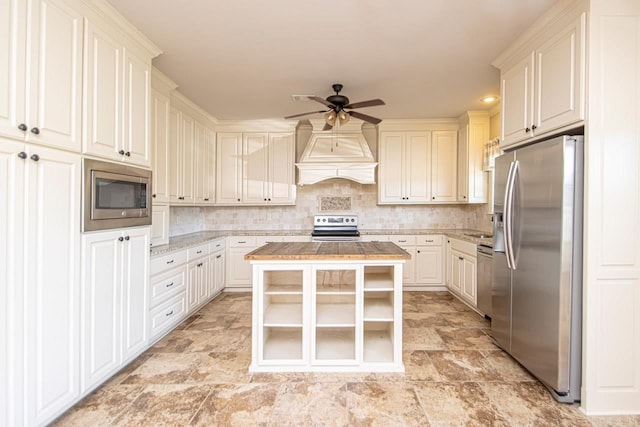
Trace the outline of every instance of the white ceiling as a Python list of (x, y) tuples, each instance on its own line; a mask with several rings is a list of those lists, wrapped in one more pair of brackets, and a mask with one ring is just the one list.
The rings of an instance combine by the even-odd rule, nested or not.
[(292, 94), (316, 95), (325, 98), (332, 94), (331, 83), (344, 84), (343, 93), (352, 103), (380, 97), (388, 105), (361, 109), (363, 113), (383, 118), (431, 118), (456, 117), (468, 110), (489, 108), (478, 100), (486, 94), (499, 94), (499, 72), (489, 63), (556, 0), (353, 0), (331, 1), (292, 0), (107, 0), (165, 52), (154, 60), (154, 65), (177, 83), (181, 92), (218, 119), (265, 119), (324, 109), (322, 105), (312, 101), (296, 102), (291, 99)]

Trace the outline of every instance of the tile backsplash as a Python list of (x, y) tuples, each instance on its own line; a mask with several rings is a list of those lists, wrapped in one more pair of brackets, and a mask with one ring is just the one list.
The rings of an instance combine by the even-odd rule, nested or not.
[[(251, 229), (310, 230), (312, 226), (312, 216), (328, 208), (333, 212), (354, 213), (358, 215), (361, 230), (374, 229), (392, 229), (396, 230), (428, 228), (435, 229), (446, 229), (465, 228), (491, 231), (490, 216), (486, 214), (486, 205), (377, 205), (377, 185), (364, 185), (342, 179), (335, 179), (312, 185), (297, 187), (297, 200), (295, 206), (235, 207), (172, 207), (170, 219), (170, 235), (174, 236), (204, 230), (240, 230)], [(344, 212), (339, 210), (350, 206), (350, 210)]]

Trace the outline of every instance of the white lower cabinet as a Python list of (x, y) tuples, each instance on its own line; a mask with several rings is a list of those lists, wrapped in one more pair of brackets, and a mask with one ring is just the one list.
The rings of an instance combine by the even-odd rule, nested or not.
[(0, 373), (2, 377), (0, 389), (0, 425), (41, 425), (49, 422), (80, 396), (79, 364), (80, 322), (78, 309), (80, 298), (80, 219), (81, 157), (75, 154), (0, 138), (0, 299)]
[(477, 286), (476, 282), (477, 266), (477, 256), (476, 252), (477, 248), (476, 244), (469, 242), (453, 238), (449, 238), (450, 244), (450, 249), (447, 268), (450, 269), (450, 280), (448, 284), (449, 290), (459, 296), (471, 306), (477, 307)]
[(191, 249), (189, 260), (194, 259), (188, 263), (187, 311), (192, 312), (200, 305), (204, 302), (207, 297), (208, 291), (209, 269), (210, 263), (208, 249), (208, 245), (204, 244), (202, 249), (192, 250), (195, 252), (200, 252), (199, 254), (192, 257), (191, 254)]
[(305, 371), (403, 371), (402, 356), (402, 262), (267, 262), (254, 262), (253, 323), (252, 372)]
[(140, 228), (130, 228), (83, 234), (82, 242), (83, 250), (82, 273), (84, 281), (82, 292), (81, 325), (83, 343), (81, 363), (82, 377), (81, 383), (83, 392), (92, 388), (107, 378), (147, 348), (148, 340), (147, 313), (148, 301), (149, 251), (150, 231), (148, 226)]

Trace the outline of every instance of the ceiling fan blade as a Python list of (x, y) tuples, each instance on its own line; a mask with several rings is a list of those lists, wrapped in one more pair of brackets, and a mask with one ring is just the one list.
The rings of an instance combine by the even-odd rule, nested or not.
[(322, 104), (330, 108), (333, 108), (334, 106), (334, 105), (322, 98), (316, 96), (312, 96), (308, 98)]
[(327, 112), (324, 110), (320, 110), (322, 111), (316, 111), (304, 113), (288, 116), (284, 117), (284, 119), (289, 119), (303, 116), (313, 114), (322, 113)]
[(373, 99), (371, 100), (353, 103), (344, 106), (343, 108), (349, 108), (351, 109), (369, 107), (383, 105), (385, 105), (385, 102), (380, 99)]
[(382, 120), (371, 116), (354, 111), (350, 111), (347, 113), (353, 117), (354, 117), (373, 124), (377, 124), (381, 122)]
[(324, 131), (331, 130), (332, 128), (332, 126), (330, 124), (326, 123), (325, 124), (322, 130)]

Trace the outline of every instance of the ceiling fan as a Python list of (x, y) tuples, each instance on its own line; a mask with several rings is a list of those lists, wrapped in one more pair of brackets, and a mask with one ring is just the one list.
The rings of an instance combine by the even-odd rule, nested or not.
[(333, 84), (332, 87), (336, 95), (331, 95), (325, 99), (315, 96), (311, 96), (308, 98), (322, 104), (329, 108), (328, 110), (322, 110), (293, 115), (285, 117), (285, 119), (290, 119), (312, 114), (324, 113), (326, 123), (323, 130), (331, 130), (337, 121), (342, 125), (346, 124), (349, 120), (351, 116), (373, 124), (379, 124), (382, 120), (365, 114), (354, 111), (347, 111), (344, 109), (354, 109), (374, 106), (385, 105), (384, 101), (380, 99), (375, 99), (354, 103), (350, 103), (349, 98), (339, 94), (343, 87), (343, 84)]

